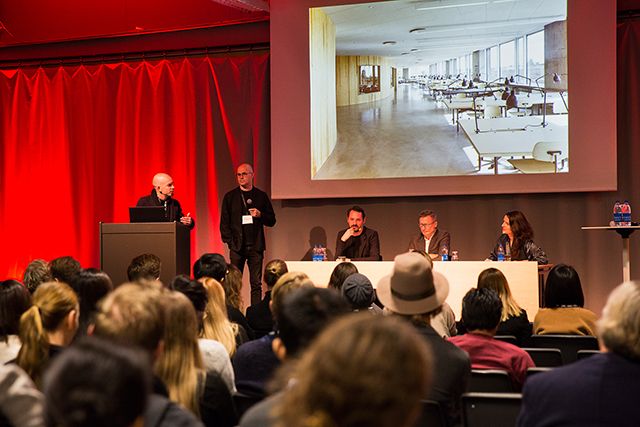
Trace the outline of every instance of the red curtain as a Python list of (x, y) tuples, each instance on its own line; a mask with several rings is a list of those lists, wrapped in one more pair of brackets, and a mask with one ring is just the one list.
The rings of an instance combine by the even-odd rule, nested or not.
[(206, 251), (223, 251), (218, 226), (221, 195), (233, 185), (232, 174), (234, 164), (266, 158), (263, 147), (268, 146), (269, 130), (268, 53), (256, 53), (238, 56), (189, 58), (96, 65), (65, 66), (31, 69), (0, 70), (0, 234), (4, 243), (0, 262), (0, 277), (20, 277), (26, 265), (34, 258), (50, 259), (64, 255), (73, 255), (86, 267), (99, 265), (99, 222), (128, 222), (128, 207), (134, 205), (139, 197), (150, 193), (153, 173), (164, 171), (172, 175), (176, 186), (175, 196), (196, 221), (196, 228), (192, 235), (192, 258)]

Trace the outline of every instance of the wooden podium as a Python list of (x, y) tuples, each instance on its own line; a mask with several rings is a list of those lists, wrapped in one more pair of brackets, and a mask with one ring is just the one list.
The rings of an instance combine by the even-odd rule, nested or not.
[(100, 223), (100, 253), (101, 269), (110, 276), (115, 286), (127, 281), (127, 268), (133, 258), (144, 253), (151, 253), (157, 255), (162, 261), (160, 280), (167, 285), (178, 274), (190, 274), (190, 230), (184, 225), (174, 222), (165, 223)]

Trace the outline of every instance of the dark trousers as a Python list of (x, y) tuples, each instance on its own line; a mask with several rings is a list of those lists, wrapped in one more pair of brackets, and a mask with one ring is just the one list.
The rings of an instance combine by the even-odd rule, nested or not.
[(258, 304), (262, 299), (262, 284), (261, 280), (262, 274), (263, 251), (257, 251), (250, 247), (243, 247), (239, 253), (230, 249), (230, 262), (234, 265), (244, 274), (244, 269), (245, 261), (248, 265), (251, 290), (251, 305)]

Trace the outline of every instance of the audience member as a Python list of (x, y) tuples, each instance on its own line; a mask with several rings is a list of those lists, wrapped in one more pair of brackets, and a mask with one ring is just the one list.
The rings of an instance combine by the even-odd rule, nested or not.
[[(93, 328), (93, 334), (122, 345), (138, 347), (143, 350), (149, 365), (153, 365), (164, 349), (164, 343), (165, 315), (161, 289), (152, 286), (129, 283), (125, 283), (106, 296), (99, 304), (99, 308)], [(168, 392), (165, 385), (158, 378), (154, 376), (152, 393), (149, 399), (144, 416), (144, 425), (156, 427), (191, 426), (202, 426), (197, 418), (168, 399)]]
[[(531, 335), (531, 326), (526, 311), (520, 307), (514, 299), (512, 295), (506, 278), (500, 270), (494, 268), (490, 268), (482, 271), (478, 277), (477, 288), (484, 288), (493, 289), (500, 297), (502, 304), (502, 311), (501, 318), (496, 335), (508, 335), (515, 336), (519, 345), (522, 346)], [(466, 327), (462, 321), (459, 330), (462, 334), (466, 332)]]
[(367, 426), (374, 427), (412, 427), (420, 411), (420, 400), (427, 394), (432, 377), (433, 359), (426, 345), (411, 327), (398, 319), (356, 315), (345, 318), (332, 325), (316, 339), (302, 356), (293, 373), (294, 380), (274, 408), (275, 426), (310, 425), (345, 427)]
[(25, 270), (23, 278), (23, 282), (31, 294), (33, 294), (38, 286), (43, 283), (48, 282), (53, 280), (49, 266), (49, 265), (45, 260), (39, 259), (33, 259), (28, 265)]
[(78, 296), (80, 309), (78, 336), (83, 336), (87, 334), (87, 328), (92, 321), (97, 309), (97, 303), (113, 289), (112, 281), (106, 273), (96, 269), (90, 268), (81, 270), (70, 285)]
[(195, 311), (191, 303), (186, 296), (178, 292), (170, 292), (163, 295), (164, 311), (166, 317), (164, 335), (164, 350), (159, 356), (155, 366), (155, 372), (168, 389), (170, 399), (179, 404), (201, 418), (206, 426), (236, 426), (237, 420), (229, 389), (217, 373), (205, 371), (197, 339), (197, 321)]
[(489, 257), (490, 260), (497, 260), (498, 248), (502, 247), (505, 255), (511, 260), (523, 260), (536, 261), (540, 264), (547, 264), (548, 260), (545, 253), (533, 240), (534, 234), (531, 226), (522, 212), (518, 211), (510, 211), (504, 215), (501, 227), (502, 233)]
[(584, 308), (584, 297), (578, 272), (573, 267), (563, 264), (558, 264), (552, 268), (547, 277), (544, 293), (544, 307), (539, 310), (535, 318), (533, 327), (534, 333), (539, 335), (552, 334), (595, 335), (596, 329), (595, 324), (597, 315), (590, 310)]
[[(303, 289), (286, 289), (287, 294), (279, 304), (274, 306), (274, 314), (278, 329), (278, 337), (273, 340), (273, 351), (280, 360), (296, 360), (318, 335), (326, 327), (337, 318), (349, 312), (348, 304), (339, 294), (332, 290), (305, 286), (302, 281), (300, 284)], [(282, 398), (283, 393), (279, 392), (254, 406), (243, 416), (240, 423), (241, 427), (275, 425), (273, 409)], [(335, 369), (342, 370), (341, 366), (334, 366)], [(289, 382), (285, 377), (284, 382)], [(285, 279), (285, 275), (280, 280)]]
[(154, 281), (160, 279), (161, 269), (161, 261), (159, 257), (150, 253), (146, 253), (135, 257), (131, 261), (127, 269), (127, 274), (129, 282), (134, 282), (142, 280), (147, 281)]
[(537, 426), (636, 426), (640, 417), (640, 407), (637, 400), (640, 395), (640, 281), (624, 282), (612, 291), (603, 310), (602, 317), (597, 323), (597, 327), (602, 353), (563, 367), (557, 368), (547, 373), (538, 374), (527, 380), (523, 393), (522, 409), (517, 424), (522, 427)]
[(250, 339), (243, 327), (234, 322), (230, 322), (227, 316), (224, 292), (223, 288), (217, 280), (208, 278), (203, 281), (204, 286), (207, 291), (208, 298), (203, 319), (203, 328), (201, 333), (201, 337), (218, 341), (225, 347), (230, 357), (234, 355), (237, 347)]
[(249, 306), (246, 313), (247, 320), (250, 326), (254, 331), (256, 340), (267, 334), (273, 330), (273, 320), (270, 308), (271, 294), (273, 288), (278, 279), (289, 271), (286, 264), (283, 260), (275, 259), (268, 262), (265, 266), (263, 275), (263, 279), (267, 287), (267, 290), (261, 302), (257, 304)]
[(45, 426), (44, 413), (44, 398), (31, 379), (21, 368), (14, 364), (8, 364), (4, 365), (0, 365), (0, 425), (4, 426), (21, 427), (41, 427)]
[(225, 292), (225, 297), (228, 305), (241, 312), (243, 311), (244, 305), (241, 293), (242, 283), (242, 272), (234, 265), (228, 263), (225, 278), (221, 283)]
[(358, 273), (358, 269), (353, 263), (349, 262), (339, 262), (333, 270), (329, 280), (328, 287), (336, 290), (341, 291), (342, 286), (346, 278), (353, 274)]
[(142, 424), (143, 416), (150, 390), (151, 376), (147, 362), (141, 352), (115, 345), (93, 337), (86, 337), (79, 341), (53, 362), (44, 379), (44, 391), (46, 399), (46, 413), (47, 425), (52, 426), (79, 427), (127, 427)]
[(19, 335), (20, 319), (23, 313), (31, 307), (31, 296), (29, 292), (20, 282), (13, 280), (0, 281), (0, 365), (15, 359), (21, 346)]
[(53, 259), (49, 264), (50, 271), (53, 279), (56, 281), (62, 282), (68, 284), (72, 282), (75, 277), (80, 271), (82, 268), (79, 261), (70, 256), (64, 256)]
[[(252, 397), (262, 397), (266, 395), (266, 384), (272, 377), (280, 362), (273, 351), (273, 342), (276, 334), (272, 333), (253, 341), (248, 342), (239, 347), (232, 361), (236, 380), (236, 386), (239, 392)], [(281, 276), (273, 287), (269, 307), (275, 318), (275, 309), (281, 305), (284, 298), (298, 289), (305, 288), (314, 288), (313, 284), (304, 273), (294, 272), (288, 272)]]
[(527, 352), (512, 344), (494, 339), (502, 313), (502, 303), (498, 294), (494, 290), (486, 288), (471, 289), (465, 296), (462, 305), (462, 319), (468, 331), (466, 334), (450, 338), (450, 341), (457, 345), (468, 353), (471, 359), (472, 369), (494, 369), (507, 371), (516, 390), (520, 390), (525, 381), (528, 368), (536, 366)]
[[(215, 340), (202, 338), (198, 338), (198, 344), (201, 352), (205, 370), (208, 372), (219, 374), (231, 392), (235, 392), (234, 374), (229, 355), (225, 347), (219, 342)], [(195, 310), (197, 323), (197, 335), (200, 336), (203, 328), (203, 318), (208, 298), (206, 289), (203, 284), (197, 281), (190, 281), (188, 277), (184, 276), (180, 280), (176, 280), (179, 276), (174, 279), (175, 290), (185, 295), (190, 301)]]
[(359, 273), (355, 273), (346, 278), (342, 286), (341, 292), (354, 311), (366, 311), (374, 314), (378, 314), (382, 313), (382, 309), (375, 304), (376, 295), (370, 280), (364, 275)]
[(33, 296), (32, 306), (22, 314), (20, 321), (20, 340), (22, 344), (16, 359), (18, 365), (30, 376), (37, 386), (41, 386), (42, 376), (50, 361), (72, 342), (79, 325), (79, 306), (76, 294), (67, 284), (60, 282), (48, 282), (39, 286)]
[(460, 421), (460, 397), (465, 392), (470, 373), (470, 363), (468, 355), (459, 348), (443, 339), (442, 334), (436, 331), (430, 324), (433, 318), (438, 315), (449, 293), (449, 286), (445, 277), (438, 273), (432, 271), (432, 262), (429, 258), (414, 252), (409, 252), (395, 257), (392, 275), (383, 277), (378, 284), (378, 295), (386, 310), (405, 319), (413, 325), (424, 341), (428, 343), (433, 353), (433, 386), (428, 394), (422, 396), (427, 399), (438, 401), (444, 408), (452, 425)]

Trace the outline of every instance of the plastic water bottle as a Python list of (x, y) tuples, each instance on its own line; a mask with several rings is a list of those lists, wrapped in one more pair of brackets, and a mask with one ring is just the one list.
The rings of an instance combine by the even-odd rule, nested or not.
[(497, 261), (505, 261), (505, 253), (502, 244), (499, 244), (498, 246), (496, 256), (497, 254)]
[(613, 212), (613, 216), (614, 226), (620, 226), (622, 223), (622, 205), (620, 201), (616, 201), (614, 205)]
[(621, 209), (622, 213), (622, 225), (625, 226), (631, 226), (631, 207), (628, 201), (626, 200), (625, 200), (622, 205)]
[(321, 249), (319, 245), (315, 245), (313, 249), (312, 256), (312, 261), (323, 261), (323, 256), (321, 252)]
[(505, 261), (511, 261), (511, 246), (509, 241), (507, 241), (505, 245)]
[(442, 247), (441, 254), (441, 260), (444, 261), (449, 261), (449, 251), (447, 246), (446, 245)]

